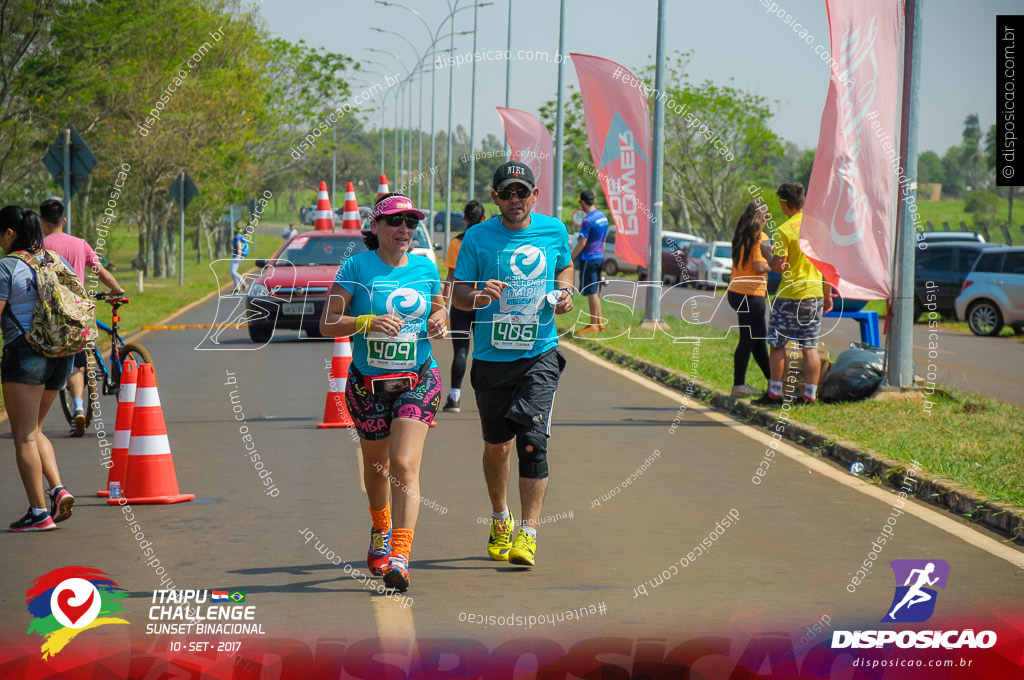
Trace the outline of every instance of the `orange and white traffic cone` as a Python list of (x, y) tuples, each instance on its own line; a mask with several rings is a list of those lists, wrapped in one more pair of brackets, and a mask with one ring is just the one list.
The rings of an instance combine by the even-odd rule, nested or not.
[[(162, 409), (157, 389), (154, 371), (151, 364), (142, 364), (140, 368), (132, 421), (132, 429), (122, 491), (125, 503), (138, 504), (167, 504), (195, 500), (194, 494), (180, 494)], [(107, 504), (120, 504), (118, 500), (108, 499)]]
[(342, 219), (342, 229), (347, 230), (357, 230), (361, 229), (358, 206), (354, 190), (353, 182), (349, 181), (346, 186), (345, 198)]
[(100, 497), (108, 497), (111, 482), (118, 482), (124, 488), (124, 476), (129, 448), (132, 421), (135, 403), (138, 374), (138, 367), (133, 359), (129, 358), (124, 363), (122, 368), (121, 385), (119, 392), (111, 454), (112, 465), (108, 473), (107, 488), (96, 493)]
[(316, 426), (320, 428), (351, 427), (354, 423), (348, 411), (345, 399), (345, 394), (349, 369), (352, 362), (352, 352), (351, 341), (348, 336), (335, 338), (329, 381), (329, 388), (326, 399), (323, 421)]
[(387, 178), (385, 174), (381, 174), (378, 187), (377, 192), (376, 200), (380, 200), (382, 196), (390, 192)]
[(333, 231), (334, 227), (334, 215), (328, 195), (326, 181), (320, 181), (318, 197), (315, 214), (314, 229), (316, 231), (326, 230), (327, 231)]

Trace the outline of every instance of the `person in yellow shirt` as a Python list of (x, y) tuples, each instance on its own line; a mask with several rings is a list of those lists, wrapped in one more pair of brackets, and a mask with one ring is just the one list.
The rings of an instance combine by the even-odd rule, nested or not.
[(782, 381), (786, 368), (785, 344), (791, 338), (797, 341), (803, 352), (805, 390), (795, 403), (816, 403), (817, 385), (820, 375), (820, 360), (817, 348), (822, 316), (832, 309), (830, 286), (799, 246), (802, 212), (805, 200), (804, 186), (795, 182), (781, 184), (777, 191), (782, 212), (789, 218), (775, 233), (771, 252), (763, 242), (762, 250), (772, 270), (782, 275), (782, 281), (770, 315), (768, 333), (771, 375), (768, 392), (752, 403), (759, 405), (779, 405), (783, 404)]
[(740, 339), (734, 354), (734, 376), (732, 397), (753, 396), (758, 391), (744, 382), (751, 354), (767, 380), (770, 379), (769, 355), (766, 343), (767, 333), (766, 295), (768, 290), (766, 280), (769, 266), (761, 249), (761, 243), (769, 239), (763, 230), (769, 214), (763, 200), (758, 199), (749, 203), (737, 223), (732, 243), (733, 268), (727, 293), (727, 301), (738, 314)]

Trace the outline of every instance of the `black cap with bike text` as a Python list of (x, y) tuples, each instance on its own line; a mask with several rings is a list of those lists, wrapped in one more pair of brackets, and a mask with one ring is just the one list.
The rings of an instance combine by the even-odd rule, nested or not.
[(511, 161), (502, 164), (495, 170), (492, 181), (493, 190), (499, 191), (514, 183), (520, 183), (532, 190), (535, 186), (535, 179), (532, 170), (526, 165), (520, 162)]

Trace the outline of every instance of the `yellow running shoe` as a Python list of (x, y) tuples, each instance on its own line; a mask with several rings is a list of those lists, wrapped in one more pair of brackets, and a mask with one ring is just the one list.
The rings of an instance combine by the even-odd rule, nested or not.
[(536, 540), (525, 532), (520, 530), (517, 535), (511, 549), (508, 554), (508, 559), (511, 564), (527, 566), (535, 566)]
[(515, 525), (513, 514), (509, 510), (509, 516), (505, 521), (497, 520), (492, 517), (490, 533), (487, 549), (490, 559), (497, 561), (507, 561), (509, 558), (509, 552), (512, 545), (512, 537)]

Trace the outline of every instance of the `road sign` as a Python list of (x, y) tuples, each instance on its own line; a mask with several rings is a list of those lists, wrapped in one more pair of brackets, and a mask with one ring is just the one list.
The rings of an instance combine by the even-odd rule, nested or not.
[(171, 194), (182, 209), (186, 208), (194, 197), (198, 194), (198, 190), (195, 184), (187, 172), (183, 170), (169, 188)]
[(180, 208), (179, 266), (179, 286), (183, 286), (184, 250), (184, 219), (185, 209), (191, 201), (198, 193), (198, 189), (186, 171), (183, 169), (176, 179), (169, 188), (170, 193), (178, 203)]
[(48, 150), (42, 161), (54, 177), (64, 188), (65, 215), (67, 219), (66, 232), (71, 233), (71, 199), (76, 190), (83, 184), (96, 163), (96, 158), (71, 124), (59, 133), (56, 141)]
[(87, 177), (96, 164), (97, 160), (73, 126), (70, 125), (59, 133), (56, 141), (51, 146), (42, 160), (44, 164), (58, 182), (63, 183), (64, 163), (64, 151), (68, 135), (70, 131), (70, 159), (71, 175), (70, 190), (71, 196), (83, 185)]

